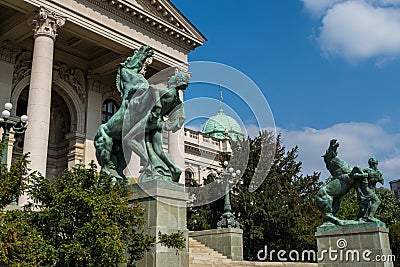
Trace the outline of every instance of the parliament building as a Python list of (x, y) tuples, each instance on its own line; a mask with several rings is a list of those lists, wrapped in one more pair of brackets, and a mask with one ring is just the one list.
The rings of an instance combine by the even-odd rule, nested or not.
[[(0, 0), (0, 106), (8, 102), (12, 102), (11, 119), (17, 120), (21, 115), (28, 114), (29, 124), (24, 136), (15, 136), (11, 133), (8, 149), (8, 164), (23, 153), (30, 152), (30, 169), (40, 172), (50, 179), (59, 175), (65, 169), (79, 163), (87, 164), (96, 159), (93, 141), (99, 125), (106, 122), (120, 106), (120, 95), (115, 85), (116, 65), (123, 61), (142, 45), (150, 45), (155, 51), (152, 62), (147, 68), (146, 79), (167, 67), (188, 66), (188, 54), (202, 45), (207, 40), (197, 28), (168, 0)], [(184, 128), (175, 133), (164, 133), (164, 147), (170, 154), (177, 165), (184, 171), (181, 178), (181, 182), (190, 177), (200, 181), (219, 166), (218, 153), (230, 150), (226, 135), (243, 137), (243, 133), (238, 123), (232, 118), (226, 115), (221, 109), (205, 123), (201, 132)], [(137, 177), (139, 168), (137, 161), (132, 160), (129, 176)], [(20, 200), (20, 204), (24, 204), (24, 199)]]

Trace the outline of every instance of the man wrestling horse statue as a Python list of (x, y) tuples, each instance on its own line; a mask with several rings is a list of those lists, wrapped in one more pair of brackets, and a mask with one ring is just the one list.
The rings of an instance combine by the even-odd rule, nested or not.
[(327, 180), (325, 184), (318, 192), (315, 198), (315, 203), (318, 209), (320, 209), (323, 213), (324, 221), (332, 223), (336, 225), (342, 225), (350, 223), (335, 216), (340, 207), (341, 198), (348, 193), (355, 183), (355, 179), (366, 177), (362, 169), (358, 167), (353, 168), (343, 160), (338, 157), (337, 149), (340, 145), (336, 139), (331, 139), (329, 147), (323, 157), (327, 168), (331, 175)]
[(142, 169), (140, 178), (160, 176), (167, 180), (177, 182), (181, 173), (180, 169), (175, 166), (172, 161), (162, 148), (162, 129), (176, 131), (183, 126), (184, 119), (183, 105), (179, 97), (178, 91), (186, 88), (189, 82), (189, 75), (184, 72), (178, 72), (173, 75), (168, 82), (169, 87), (165, 89), (150, 85), (141, 73), (145, 63), (154, 53), (150, 46), (142, 46), (133, 56), (129, 57), (122, 63), (118, 65), (116, 84), (121, 94), (122, 103), (120, 108), (107, 123), (101, 125), (96, 134), (94, 142), (96, 150), (96, 157), (102, 168), (102, 172), (111, 176), (118, 181), (125, 179), (124, 170), (133, 151), (140, 157)]
[(106, 174), (118, 180), (126, 178), (123, 172), (127, 165), (123, 152), (122, 137), (122, 129), (124, 121), (124, 116), (128, 109), (129, 102), (137, 90), (148, 87), (148, 82), (138, 73), (142, 70), (147, 59), (151, 57), (154, 53), (150, 46), (142, 46), (133, 56), (129, 57), (122, 63), (118, 64), (117, 69), (116, 87), (121, 94), (121, 105), (118, 111), (111, 117), (109, 121), (101, 125), (100, 126), (95, 136), (94, 143), (96, 150), (96, 157), (98, 162), (102, 168), (101, 171)]
[[(183, 127), (185, 119), (183, 104), (179, 97), (179, 90), (185, 90), (188, 85), (190, 79), (188, 74), (184, 72), (177, 72), (168, 80), (168, 88), (155, 88), (152, 84), (147, 91), (137, 92), (136, 96), (132, 99), (125, 121), (124, 128), (122, 133), (125, 152), (131, 150), (137, 154), (140, 158), (140, 163), (141, 167), (139, 179), (140, 182), (156, 179), (162, 179), (171, 182), (178, 182), (181, 175), (181, 171), (173, 162), (169, 154), (164, 151), (163, 146), (163, 130), (175, 132)], [(125, 157), (130, 157), (130, 153)]]

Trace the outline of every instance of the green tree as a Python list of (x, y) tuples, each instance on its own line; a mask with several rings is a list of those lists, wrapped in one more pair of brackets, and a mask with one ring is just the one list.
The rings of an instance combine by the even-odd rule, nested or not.
[(389, 226), (389, 232), (390, 244), (392, 251), (393, 255), (395, 255), (396, 263), (395, 261), (395, 266), (400, 266), (400, 222), (397, 222), (390, 225)]
[[(27, 179), (27, 171), (28, 155), (27, 154), (17, 159), (17, 161), (11, 165), (8, 170), (6, 165), (2, 163), (0, 165), (0, 210), (2, 210), (8, 205), (12, 202), (16, 200), (22, 193), (25, 187)], [(2, 155), (2, 150), (6, 149), (3, 140), (0, 143), (0, 155)]]
[[(28, 194), (33, 203), (20, 210), (8, 211), (2, 214), (1, 221), (3, 225), (0, 235), (0, 243), (2, 250), (0, 257), (0, 264), (6, 264), (10, 266), (57, 266), (61, 267), (78, 266), (116, 266), (120, 263), (125, 263), (129, 266), (135, 266), (135, 262), (143, 257), (144, 253), (155, 244), (155, 237), (147, 235), (143, 231), (145, 224), (143, 217), (144, 211), (140, 205), (132, 205), (128, 203), (128, 195), (129, 189), (125, 183), (119, 183), (113, 184), (110, 177), (98, 173), (93, 163), (88, 170), (82, 164), (64, 171), (63, 175), (51, 182), (38, 174), (31, 174), (27, 189)], [(160, 243), (178, 249), (184, 248), (185, 244), (182, 232), (167, 235), (159, 233)]]
[[(140, 205), (129, 205), (126, 197), (128, 193), (126, 184), (122, 183), (113, 184), (109, 176), (99, 175), (93, 163), (89, 169), (81, 165), (64, 171), (63, 175), (51, 182), (39, 175), (34, 176), (28, 192), (34, 203), (26, 212), (30, 212), (30, 222), (55, 249), (57, 253), (57, 266), (115, 266), (119, 263), (126, 262), (132, 265), (134, 260), (142, 257), (144, 252), (151, 247), (155, 240), (141, 231), (145, 224), (142, 216), (144, 211)], [(124, 253), (130, 254), (128, 259)]]
[(52, 246), (45, 241), (36, 228), (29, 224), (29, 219), (26, 213), (22, 212), (19, 210), (12, 210), (4, 213), (0, 214), (0, 222), (1, 226), (0, 235), (0, 265), (4, 264), (11, 267), (16, 266), (21, 267), (44, 266), (53, 266), (56, 262), (56, 252), (53, 246)]
[[(23, 193), (27, 186), (27, 183), (30, 177), (27, 172), (28, 154), (25, 154), (14, 162), (9, 168), (4, 164), (0, 162), (0, 210), (4, 211), (0, 213), (0, 264), (5, 264), (8, 266), (52, 266), (55, 261), (55, 249), (45, 241), (36, 229), (29, 224), (28, 215), (20, 210), (11, 210), (5, 211), (5, 207), (17, 199)], [(0, 155), (6, 147), (3, 140), (0, 144)]]
[[(321, 185), (319, 181), (319, 174), (304, 175), (300, 172), (302, 163), (297, 161), (297, 147), (287, 151), (285, 147), (281, 145), (281, 136), (275, 138), (271, 132), (261, 132), (258, 136), (244, 141), (232, 144), (232, 159), (229, 164), (235, 169), (241, 169), (243, 173), (241, 179), (233, 189), (231, 194), (232, 210), (243, 229), (244, 257), (248, 260), (257, 260), (257, 252), (267, 245), (269, 249), (281, 250), (293, 250), (316, 249), (316, 244), (314, 236), (315, 228), (322, 223), (321, 215), (314, 206), (314, 197)], [(209, 211), (210, 205), (197, 208), (195, 215), (191, 209), (188, 213), (189, 220), (195, 216), (205, 216), (204, 221), (211, 221), (215, 219), (210, 215), (212, 211), (222, 215), (223, 204)], [(260, 175), (265, 178), (261, 185), (253, 192), (252, 181), (254, 174)], [(221, 155), (222, 161), (227, 160), (229, 155)], [(248, 161), (243, 155), (249, 152)], [(209, 228), (215, 228), (214, 224)]]
[[(224, 202), (224, 198), (222, 197), (217, 200), (202, 206), (191, 207), (187, 209), (187, 226), (189, 230), (195, 231), (207, 229), (212, 229), (217, 227), (217, 224), (220, 219), (220, 217), (223, 213)], [(201, 194), (205, 196), (217, 194), (213, 187), (204, 187), (203, 186), (204, 190)], [(208, 185), (215, 182), (214, 176), (210, 175), (203, 180), (203, 185)], [(200, 185), (194, 179), (190, 179), (192, 180), (186, 181), (186, 186), (191, 187), (199, 187)], [(197, 195), (196, 198), (198, 199), (202, 197)]]
[[(243, 225), (244, 235), (244, 256), (250, 260), (257, 260), (256, 256), (258, 251), (263, 249), (265, 245), (272, 249), (289, 251), (293, 250), (316, 249), (316, 244), (314, 236), (316, 227), (322, 223), (320, 215), (313, 203), (314, 197), (320, 186), (319, 179), (319, 174), (304, 175), (300, 172), (302, 163), (297, 160), (298, 147), (288, 150), (281, 144), (281, 137), (274, 138), (271, 133), (264, 132), (250, 142), (250, 151), (249, 160), (241, 182), (233, 190), (232, 196), (233, 210), (236, 211), (239, 222)], [(269, 146), (268, 151), (276, 151), (268, 174), (265, 169), (269, 160), (266, 154), (266, 159), (260, 158), (262, 146)], [(265, 174), (265, 180), (254, 192), (250, 192), (253, 175), (260, 171)], [(266, 162), (261, 164), (262, 171), (257, 169), (257, 161)]]

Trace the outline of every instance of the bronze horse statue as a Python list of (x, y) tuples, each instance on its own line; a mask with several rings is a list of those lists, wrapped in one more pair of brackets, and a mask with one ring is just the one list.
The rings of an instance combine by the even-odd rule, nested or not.
[(341, 198), (348, 193), (350, 189), (354, 186), (355, 180), (357, 178), (362, 174), (362, 170), (358, 167), (353, 168), (343, 160), (339, 158), (337, 150), (339, 146), (337, 139), (332, 139), (328, 148), (323, 156), (326, 167), (331, 175), (326, 182), (318, 192), (315, 198), (315, 204), (319, 210), (323, 211), (323, 217), (325, 221), (338, 225), (342, 225), (346, 224), (346, 221), (339, 219), (336, 215), (340, 207)]
[(100, 126), (95, 136), (94, 143), (96, 150), (96, 157), (102, 168), (102, 172), (113, 177), (117, 180), (121, 180), (125, 178), (125, 176), (123, 172), (127, 165), (124, 155), (122, 141), (122, 131), (125, 114), (128, 111), (128, 107), (131, 99), (136, 92), (141, 89), (149, 86), (145, 78), (138, 73), (143, 69), (146, 60), (154, 54), (153, 49), (149, 46), (142, 46), (133, 56), (129, 57), (122, 63), (118, 64), (117, 70), (116, 85), (117, 88), (121, 94), (121, 106), (115, 114), (111, 117), (109, 121), (101, 125)]
[(168, 88), (160, 88), (150, 84), (141, 73), (148, 58), (152, 56), (154, 52), (150, 46), (142, 46), (133, 56), (129, 57), (122, 63), (118, 65), (116, 85), (121, 94), (122, 101), (120, 109), (115, 113), (107, 123), (101, 125), (96, 134), (94, 142), (96, 150), (96, 157), (102, 168), (102, 172), (113, 177), (116, 181), (120, 181), (126, 178), (123, 172), (132, 153), (136, 153), (140, 158), (140, 164), (143, 168), (140, 171), (139, 181), (161, 178), (171, 182), (178, 182), (181, 171), (173, 162), (169, 155), (163, 150), (162, 130), (175, 132), (181, 128), (185, 120), (183, 104), (179, 97), (179, 90), (185, 90), (189, 83), (190, 78), (188, 72), (176, 71), (168, 81)]

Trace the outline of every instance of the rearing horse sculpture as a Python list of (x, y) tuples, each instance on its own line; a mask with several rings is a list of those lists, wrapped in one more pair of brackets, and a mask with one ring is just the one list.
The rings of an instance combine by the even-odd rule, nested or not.
[(340, 219), (335, 216), (339, 209), (341, 198), (353, 187), (355, 180), (362, 171), (359, 167), (352, 168), (350, 165), (338, 157), (337, 149), (340, 145), (336, 139), (331, 139), (329, 147), (323, 157), (327, 168), (331, 175), (327, 180), (325, 184), (318, 192), (315, 198), (315, 203), (318, 209), (320, 209), (323, 213), (323, 217), (325, 221), (338, 225), (346, 224), (346, 221)]
[(96, 157), (102, 168), (101, 171), (119, 180), (126, 178), (123, 172), (127, 165), (123, 152), (122, 137), (122, 131), (124, 120), (124, 116), (128, 109), (130, 100), (137, 90), (144, 88), (148, 88), (148, 84), (144, 77), (138, 73), (143, 69), (146, 60), (154, 54), (153, 49), (149, 46), (142, 46), (133, 56), (129, 57), (122, 63), (118, 64), (116, 83), (117, 88), (121, 94), (121, 106), (117, 112), (111, 117), (109, 121), (99, 127), (94, 140), (94, 145), (96, 149)]
[(162, 142), (162, 130), (176, 131), (182, 127), (185, 119), (183, 109), (183, 104), (179, 97), (178, 90), (185, 90), (189, 82), (189, 75), (184, 72), (176, 72), (168, 82), (169, 87), (165, 89), (150, 85), (143, 75), (139, 73), (142, 69), (146, 60), (154, 54), (150, 46), (142, 46), (133, 56), (126, 59), (124, 63), (118, 65), (116, 84), (121, 93), (122, 102), (121, 107), (111, 118), (107, 123), (100, 126), (95, 138), (96, 156), (103, 172), (119, 180), (126, 178), (123, 173), (132, 152), (136, 153), (140, 158), (142, 168), (140, 177), (140, 181), (154, 179), (161, 177), (168, 181), (178, 182), (181, 172), (179, 168), (175, 166), (167, 153), (163, 151)]

